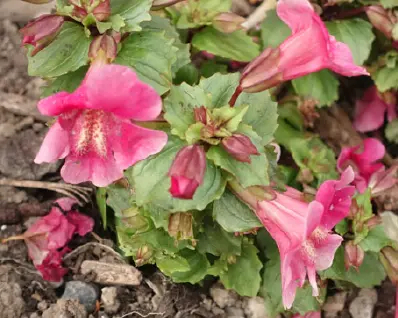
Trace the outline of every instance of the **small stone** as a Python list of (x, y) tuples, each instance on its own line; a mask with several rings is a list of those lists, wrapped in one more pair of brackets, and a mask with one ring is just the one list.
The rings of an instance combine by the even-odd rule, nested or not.
[(37, 305), (37, 309), (43, 312), (45, 310), (48, 308), (48, 305), (46, 301), (44, 300), (42, 301), (40, 301)]
[(213, 314), (217, 316), (218, 316), (218, 315), (222, 317), (226, 315), (225, 314), (224, 310), (216, 306), (215, 305), (212, 309)]
[(227, 317), (230, 318), (245, 318), (245, 315), (243, 309), (234, 307), (230, 307), (226, 309)]
[(214, 284), (210, 289), (210, 294), (214, 301), (220, 308), (224, 308), (227, 306), (232, 306), (236, 302), (238, 298), (237, 294), (233, 291), (231, 290), (227, 290), (220, 284)]
[(327, 297), (326, 301), (322, 308), (325, 313), (325, 317), (327, 318), (331, 318), (338, 317), (339, 312), (340, 312), (344, 309), (345, 303), (347, 296), (347, 292), (339, 292), (341, 293), (336, 293), (335, 295)]
[(267, 313), (266, 306), (264, 299), (260, 297), (252, 297), (250, 298), (246, 298), (246, 303), (243, 305), (245, 314), (247, 315), (247, 318), (267, 318), (269, 317)]
[(98, 314), (98, 318), (109, 318), (109, 316), (103, 311), (99, 311)]
[(134, 267), (130, 265), (124, 264), (115, 264), (100, 262), (99, 261), (85, 260), (81, 265), (80, 272), (85, 275), (91, 272), (95, 274), (94, 282), (101, 284), (108, 285), (121, 285), (136, 286), (140, 285), (142, 278), (141, 272)]
[(91, 284), (79, 281), (70, 281), (65, 284), (64, 294), (62, 295), (62, 299), (67, 299), (78, 300), (85, 308), (87, 312), (92, 312), (95, 310), (97, 301), (99, 296), (99, 292), (97, 287)]
[(349, 311), (353, 318), (372, 318), (375, 305), (377, 302), (377, 291), (374, 289), (361, 289), (357, 297), (353, 300), (349, 306)]
[(106, 287), (101, 289), (101, 301), (104, 307), (105, 312), (108, 313), (113, 314), (111, 313), (116, 313), (120, 307), (120, 302), (117, 298), (117, 293), (118, 295), (117, 288), (115, 287)]
[(32, 129), (36, 132), (39, 132), (44, 129), (44, 125), (41, 123), (35, 123), (32, 125)]
[(202, 303), (204, 308), (208, 311), (212, 311), (211, 310), (213, 304), (213, 301), (211, 299), (207, 298), (205, 299), (204, 299)]
[(2, 226), (1, 224), (0, 230), (3, 231), (7, 230), (7, 225), (3, 224)]
[(51, 305), (48, 309), (43, 312), (42, 318), (87, 318), (88, 315), (84, 306), (80, 304), (78, 300), (74, 299), (75, 300), (69, 299), (59, 299), (56, 304)]
[(41, 316), (37, 313), (34, 313), (30, 314), (29, 318), (40, 318)]
[(1, 318), (11, 318), (20, 317), (24, 311), (25, 307), (25, 303), (22, 297), (22, 291), (20, 285), (15, 283), (0, 282), (0, 308)]

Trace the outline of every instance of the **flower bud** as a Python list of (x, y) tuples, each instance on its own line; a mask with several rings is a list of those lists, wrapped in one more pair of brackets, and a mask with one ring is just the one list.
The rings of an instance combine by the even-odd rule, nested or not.
[(235, 159), (239, 161), (244, 162), (251, 163), (250, 155), (260, 155), (255, 145), (251, 142), (250, 138), (242, 134), (235, 134), (231, 136), (224, 138), (221, 143), (224, 149)]
[(153, 0), (152, 7), (152, 9), (156, 10), (159, 9), (173, 5), (179, 2), (184, 1), (182, 0)]
[(98, 36), (91, 42), (88, 55), (92, 62), (97, 61), (95, 62), (100, 62), (105, 64), (109, 64), (113, 62), (117, 55), (117, 44), (115, 40), (112, 36), (105, 34)]
[(363, 250), (359, 245), (355, 245), (353, 241), (350, 241), (345, 244), (344, 260), (345, 264), (346, 271), (347, 270), (351, 267), (354, 267), (358, 272), (358, 270), (362, 263), (364, 258), (365, 254)]
[(228, 12), (224, 12), (217, 15), (213, 20), (213, 27), (222, 32), (227, 33), (231, 33), (238, 30), (243, 28), (241, 24), (246, 21), (246, 19), (236, 14)]
[(22, 0), (22, 1), (34, 4), (45, 4), (50, 2), (54, 0)]
[(171, 214), (169, 218), (168, 233), (173, 237), (178, 240), (182, 240), (193, 239), (193, 235), (192, 222), (193, 218), (191, 213), (184, 212), (179, 212), (177, 213)]
[(24, 27), (20, 31), (23, 36), (22, 45), (29, 44), (35, 46), (30, 56), (33, 56), (43, 49), (53, 41), (60, 31), (64, 21), (63, 17), (55, 15), (43, 15), (30, 22)]
[(392, 38), (392, 31), (395, 23), (397, 22), (395, 18), (385, 10), (382, 6), (377, 5), (373, 5), (366, 8), (366, 13), (371, 23), (375, 28), (381, 32), (388, 38)]
[(178, 152), (167, 175), (171, 178), (171, 186), (169, 190), (173, 197), (183, 199), (192, 199), (193, 196), (196, 190), (203, 181), (206, 168), (206, 157), (204, 149), (198, 145), (191, 145), (183, 148)]
[(208, 122), (207, 118), (208, 116), (208, 115), (206, 107), (202, 106), (200, 107), (194, 108), (194, 117), (196, 122), (200, 122), (204, 124), (205, 126)]
[(256, 58), (250, 63), (247, 66), (243, 71), (240, 82), (240, 86), (244, 92), (253, 93), (262, 91), (275, 86), (283, 82), (283, 74), (278, 70), (279, 58), (280, 53), (279, 49), (267, 48)]
[(398, 165), (393, 165), (393, 166), (386, 170), (383, 168), (378, 171), (374, 172), (370, 177), (368, 186), (372, 189), (372, 195), (375, 196), (394, 186), (397, 183), (398, 179), (396, 178), (398, 167)]
[(380, 260), (382, 263), (386, 271), (388, 276), (392, 282), (396, 285), (398, 285), (398, 251), (391, 247), (384, 247), (381, 251), (379, 255), (380, 256)]
[(104, 21), (108, 19), (111, 14), (110, 0), (69, 0), (69, 3), (74, 6), (72, 15), (78, 19), (83, 20), (87, 15), (92, 14), (97, 21)]

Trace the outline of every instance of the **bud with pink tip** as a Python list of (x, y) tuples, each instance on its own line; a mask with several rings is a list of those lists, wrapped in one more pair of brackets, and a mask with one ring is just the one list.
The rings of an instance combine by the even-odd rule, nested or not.
[(64, 18), (60, 16), (54, 15), (43, 15), (30, 22), (24, 27), (20, 31), (23, 36), (22, 45), (29, 44), (35, 46), (30, 56), (33, 56), (43, 49), (53, 41), (58, 34), (64, 22)]
[(117, 53), (117, 44), (115, 40), (112, 36), (105, 34), (98, 36), (91, 42), (88, 55), (91, 61), (101, 61), (107, 64), (112, 63), (116, 57)]
[(225, 12), (218, 14), (213, 20), (213, 27), (222, 32), (227, 33), (231, 33), (238, 30), (243, 28), (242, 23), (246, 21), (246, 19), (236, 14), (229, 12)]
[(353, 241), (349, 241), (349, 242), (345, 244), (344, 260), (346, 269), (347, 271), (350, 267), (354, 267), (358, 272), (358, 270), (362, 263), (364, 259), (365, 254), (363, 249), (358, 245), (354, 244), (354, 242)]
[(204, 149), (198, 145), (191, 145), (183, 148), (178, 152), (168, 173), (171, 179), (171, 186), (169, 190), (173, 197), (183, 199), (192, 199), (196, 190), (203, 181), (206, 168), (206, 157)]
[(395, 17), (381, 6), (377, 5), (371, 5), (373, 6), (366, 7), (365, 11), (367, 15), (369, 20), (374, 27), (381, 32), (388, 38), (392, 38), (392, 33), (394, 26), (397, 21), (396, 17)]
[(251, 163), (250, 155), (260, 155), (255, 145), (251, 142), (250, 138), (242, 134), (235, 134), (230, 137), (224, 138), (221, 143), (224, 149), (235, 159), (239, 161), (244, 162)]
[(108, 19), (111, 14), (110, 0), (69, 0), (69, 3), (74, 6), (72, 15), (78, 19), (83, 20), (87, 15), (92, 14), (97, 21), (104, 21)]

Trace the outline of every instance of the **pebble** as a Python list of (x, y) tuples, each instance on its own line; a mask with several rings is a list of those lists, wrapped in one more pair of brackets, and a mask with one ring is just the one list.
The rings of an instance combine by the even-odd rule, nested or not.
[(99, 292), (97, 287), (91, 284), (79, 281), (70, 281), (65, 284), (64, 294), (62, 295), (62, 299), (74, 299), (79, 301), (85, 308), (87, 312), (93, 312), (96, 307), (96, 303), (99, 297)]
[(324, 310), (325, 314), (325, 318), (333, 318), (338, 317), (339, 313), (340, 312), (344, 309), (345, 303), (347, 296), (347, 292), (339, 292), (341, 293), (336, 293), (335, 295), (327, 297), (325, 304), (324, 304), (322, 309)]
[(32, 129), (36, 132), (39, 132), (44, 129), (45, 126), (41, 123), (35, 123), (32, 125)]
[(237, 300), (238, 298), (237, 294), (233, 291), (231, 290), (227, 290), (220, 284), (214, 284), (210, 289), (210, 294), (214, 301), (220, 308), (224, 308), (227, 306), (233, 306)]
[(218, 315), (223, 317), (224, 315), (225, 317), (225, 314), (224, 310), (216, 306), (215, 305), (212, 309), (212, 313), (217, 316)]
[(105, 312), (110, 314), (115, 313), (117, 312), (120, 307), (120, 302), (117, 298), (118, 294), (117, 288), (115, 287), (106, 287), (101, 289), (101, 301), (104, 307)]
[(377, 293), (375, 289), (361, 289), (357, 297), (353, 300), (349, 306), (349, 311), (353, 318), (372, 318), (375, 305), (377, 302)]
[(37, 309), (43, 312), (45, 310), (48, 308), (48, 305), (46, 301), (44, 300), (42, 301), (40, 301), (37, 305)]
[(58, 299), (57, 303), (52, 305), (46, 310), (42, 313), (42, 318), (85, 318), (88, 316), (84, 306), (80, 304), (78, 300), (64, 299)]
[(264, 299), (260, 297), (249, 297), (251, 298), (246, 298), (246, 302), (243, 306), (247, 318), (267, 318), (269, 317), (267, 313), (266, 306)]
[(245, 315), (243, 309), (234, 307), (230, 307), (226, 309), (227, 317), (230, 318), (245, 318)]

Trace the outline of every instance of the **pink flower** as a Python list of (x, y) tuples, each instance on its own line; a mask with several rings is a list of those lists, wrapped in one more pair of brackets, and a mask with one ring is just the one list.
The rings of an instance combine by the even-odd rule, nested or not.
[(64, 18), (62, 16), (52, 15), (43, 15), (30, 22), (24, 27), (20, 31), (23, 36), (22, 45), (29, 44), (35, 46), (31, 53), (32, 57), (44, 48), (51, 43), (58, 34), (64, 22)]
[(309, 312), (307, 313), (303, 316), (299, 314), (294, 315), (292, 318), (321, 318), (321, 312)]
[(344, 170), (346, 167), (351, 166), (355, 172), (355, 177), (354, 184), (359, 192), (364, 192), (368, 186), (371, 178), (374, 173), (384, 171), (384, 165), (377, 161), (383, 158), (385, 153), (385, 147), (380, 141), (374, 138), (368, 138), (363, 141), (363, 146), (345, 147), (342, 149), (337, 161), (337, 167), (340, 172)]
[(242, 75), (241, 82), (241, 88), (246, 92), (258, 92), (269, 88), (279, 84), (285, 81), (293, 79), (327, 68), (345, 76), (349, 76), (368, 75), (368, 72), (362, 67), (355, 65), (353, 59), (351, 52), (348, 46), (341, 42), (337, 42), (335, 38), (329, 34), (324, 23), (316, 13), (310, 3), (306, 0), (279, 0), (277, 6), (277, 15), (292, 29), (292, 35), (285, 40), (278, 48), (274, 49), (268, 48), (247, 66)]
[(378, 91), (377, 90), (376, 86), (373, 86), (366, 90), (366, 91), (361, 99), (356, 101), (355, 115), (354, 126), (356, 130), (362, 132), (366, 132), (375, 130), (379, 128), (383, 125), (385, 117), (385, 113), (387, 112), (388, 121), (391, 121), (397, 117), (396, 110), (396, 103), (395, 98), (390, 98), (390, 103), (389, 103), (382, 99)]
[(60, 251), (51, 251), (47, 256), (42, 262), (41, 264), (35, 266), (36, 268), (41, 274), (44, 280), (55, 282), (60, 282), (65, 274), (69, 271), (62, 266), (62, 261), (63, 255), (69, 251), (69, 248), (65, 247)]
[(35, 159), (35, 163), (50, 162), (65, 158), (65, 163), (61, 171), (61, 175), (66, 182), (74, 184), (91, 180), (94, 185), (101, 187), (106, 186), (123, 177), (123, 170), (161, 150), (167, 142), (167, 136), (164, 132), (147, 129), (131, 123), (131, 119), (138, 121), (153, 120), (161, 113), (161, 99), (154, 89), (138, 80), (136, 74), (128, 67), (117, 65), (97, 65), (91, 67), (79, 88), (73, 93), (61, 92), (41, 100), (38, 106), (41, 113), (50, 116), (58, 116), (56, 121), (51, 127)]
[(281, 258), (282, 290), (283, 305), (287, 308), (291, 308), (298, 287), (302, 287), (307, 276), (313, 289), (313, 296), (319, 295), (316, 279), (316, 271), (328, 269), (332, 264), (335, 252), (343, 240), (339, 235), (331, 234), (331, 228), (349, 214), (351, 198), (355, 191), (354, 187), (348, 185), (354, 178), (354, 171), (350, 167), (342, 175), (341, 180), (324, 182), (321, 186), (315, 200), (310, 203), (305, 202), (302, 198), (302, 194), (296, 190), (290, 188), (284, 193), (276, 193), (276, 199), (269, 201), (265, 200), (258, 202), (256, 213), (262, 223), (277, 243)]
[(178, 152), (168, 173), (171, 179), (171, 186), (169, 191), (173, 197), (183, 199), (192, 199), (195, 192), (198, 187), (203, 181), (206, 168), (206, 156), (203, 148), (198, 145), (191, 145), (183, 148)]

